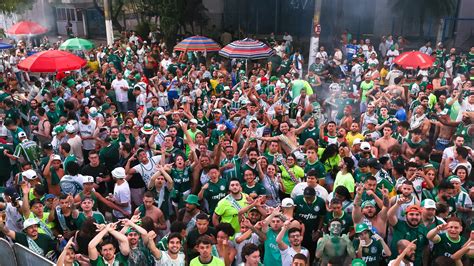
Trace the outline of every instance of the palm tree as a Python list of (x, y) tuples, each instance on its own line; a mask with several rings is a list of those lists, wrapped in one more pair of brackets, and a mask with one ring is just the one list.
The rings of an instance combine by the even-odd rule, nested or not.
[[(458, 3), (458, 0), (395, 0), (392, 6), (393, 12), (401, 14), (405, 17), (403, 18), (412, 19), (419, 18), (419, 32), (420, 36), (424, 36), (423, 26), (426, 18), (429, 17), (440, 19), (447, 16), (451, 16), (455, 14)], [(442, 20), (439, 21), (438, 27), (442, 27)]]

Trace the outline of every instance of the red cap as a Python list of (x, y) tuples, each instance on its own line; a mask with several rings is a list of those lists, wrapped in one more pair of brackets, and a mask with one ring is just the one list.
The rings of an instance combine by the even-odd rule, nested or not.
[(261, 82), (268, 81), (268, 79), (264, 76), (263, 77), (262, 76), (260, 80)]
[(407, 207), (405, 211), (407, 214), (411, 212), (416, 212), (421, 213), (422, 211), (421, 207), (418, 207), (420, 206), (413, 204), (415, 205), (411, 205)]

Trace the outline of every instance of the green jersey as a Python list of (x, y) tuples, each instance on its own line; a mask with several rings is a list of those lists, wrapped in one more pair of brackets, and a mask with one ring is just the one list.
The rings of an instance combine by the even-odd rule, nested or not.
[(316, 142), (314, 143), (318, 143), (319, 135), (319, 129), (315, 127), (311, 129), (307, 128), (305, 128), (299, 137), (299, 143), (300, 145), (304, 145), (305, 141), (308, 139), (312, 139)]
[(414, 228), (408, 225), (407, 221), (401, 221), (399, 220), (393, 228), (393, 236), (390, 247), (392, 252), (392, 259), (396, 258), (398, 253), (397, 244), (399, 240), (404, 239), (410, 241), (417, 239), (416, 244), (417, 247), (415, 253), (415, 259), (414, 266), (422, 266), (422, 260), (423, 250), (425, 246), (429, 243), (426, 237), (428, 231), (426, 227), (422, 224), (421, 224)]
[(250, 187), (249, 187), (247, 183), (244, 183), (242, 186), (243, 192), (250, 195), (250, 194), (254, 193), (258, 195), (258, 196), (263, 195), (263, 196), (267, 194), (267, 192), (265, 188), (262, 184), (257, 182), (254, 186)]
[(318, 160), (316, 161), (317, 162), (311, 163), (308, 161), (307, 160), (304, 168), (304, 172), (307, 174), (310, 170), (315, 170), (316, 172), (316, 177), (319, 179), (324, 179), (326, 176), (326, 170), (323, 164), (323, 163)]
[(111, 264), (107, 263), (102, 256), (99, 255), (97, 259), (95, 260), (90, 260), (91, 265), (94, 266), (99, 266), (118, 265), (125, 265), (125, 266), (129, 265), (128, 260), (128, 256), (126, 256), (122, 255), (120, 252), (115, 255), (114, 262)]
[(26, 140), (17, 145), (13, 155), (17, 158), (19, 158), (23, 156), (24, 159), (37, 167), (39, 166), (39, 161), (41, 153), (41, 150), (37, 143), (31, 140)]
[[(364, 260), (365, 261), (367, 266), (378, 266), (382, 258), (383, 247), (382, 244), (374, 239), (371, 239), (371, 243), (367, 246), (362, 248), (362, 260)], [(353, 243), (354, 249), (358, 250), (360, 244), (360, 240), (356, 238)]]
[(441, 233), (443, 234), (439, 234), (440, 240), (440, 241), (434, 244), (432, 255), (433, 258), (436, 258), (440, 256), (450, 257), (455, 253), (462, 248), (466, 241), (466, 240), (463, 236), (459, 236), (459, 240), (455, 240), (451, 239), (447, 233)]
[(191, 189), (191, 178), (192, 170), (190, 166), (187, 166), (183, 169), (172, 168), (170, 174), (175, 184), (175, 188), (177, 191), (182, 193), (187, 191)]
[(312, 232), (319, 229), (318, 227), (319, 223), (324, 217), (326, 214), (326, 207), (325, 202), (321, 197), (316, 197), (314, 201), (310, 203), (306, 202), (303, 195), (295, 197), (294, 202), (296, 206), (295, 211), (295, 217), (304, 224), (306, 229), (305, 231), (304, 238), (307, 239), (307, 238), (311, 239)]
[(214, 183), (210, 181), (208, 183), (208, 187), (204, 192), (203, 198), (207, 200), (209, 207), (209, 214), (212, 215), (219, 201), (224, 198), (227, 194), (228, 188), (228, 182), (224, 179), (220, 178), (216, 183)]
[(49, 111), (45, 114), (47, 115), (48, 119), (52, 125), (54, 125), (58, 123), (60, 118), (60, 116), (58, 112), (56, 111)]
[(233, 164), (233, 168), (225, 169), (222, 174), (222, 178), (226, 179), (227, 183), (228, 182), (232, 179), (236, 178), (240, 180), (241, 180), (242, 176), (241, 169), (241, 165), (242, 161), (240, 157), (236, 156), (230, 159), (226, 158), (224, 158), (220, 163), (220, 167), (222, 167), (227, 164), (229, 163)]
[[(276, 238), (279, 232), (276, 232), (270, 228), (269, 228), (266, 234), (267, 238), (265, 242), (264, 243), (265, 250), (264, 257), (264, 265), (271, 265), (273, 266), (282, 265), (281, 255), (280, 250), (276, 241)], [(289, 242), (288, 233), (286, 232), (283, 238), (283, 242), (289, 245)]]
[(267, 151), (267, 152), (264, 153), (265, 158), (267, 159), (269, 164), (273, 164), (276, 163), (275, 158), (278, 153), (272, 154), (271, 153)]
[(68, 168), (66, 168), (67, 164), (69, 164), (71, 162), (77, 162), (77, 159), (75, 155), (73, 154), (69, 154), (64, 160), (63, 164), (63, 168), (66, 169)]
[(340, 217), (336, 217), (334, 213), (332, 212), (327, 213), (325, 216), (323, 224), (325, 228), (333, 219), (338, 219), (341, 221), (342, 225), (342, 234), (349, 234), (349, 233), (353, 227), (353, 222), (351, 214), (347, 213), (343, 209), (342, 214)]

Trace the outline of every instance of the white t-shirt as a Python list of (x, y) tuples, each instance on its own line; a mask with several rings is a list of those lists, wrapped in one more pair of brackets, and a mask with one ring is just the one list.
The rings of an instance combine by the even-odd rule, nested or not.
[[(9, 201), (6, 205), (5, 211), (6, 215), (6, 223), (7, 228), (16, 232), (21, 232), (23, 229), (23, 218), (21, 214), (19, 213), (18, 209), (13, 206)], [(19, 201), (19, 205), (21, 206), (22, 202), (23, 201)]]
[(75, 135), (73, 138), (69, 138), (67, 141), (67, 142), (71, 147), (71, 153), (75, 155), (80, 166), (81, 165), (82, 165), (84, 160), (83, 156), (82, 147), (83, 145), (81, 137), (79, 135)]
[[(414, 265), (413, 262), (409, 262), (407, 265), (405, 262), (401, 261), (399, 265), (400, 266), (412, 266)], [(388, 265), (389, 266), (393, 266), (395, 262), (395, 260), (391, 260)]]
[[(128, 91), (129, 86), (127, 81), (123, 79), (119, 80), (118, 79), (114, 79), (112, 82), (111, 86), (114, 90), (115, 92), (116, 100), (119, 102), (128, 102)], [(127, 90), (123, 90), (122, 87), (126, 87), (128, 89)]]
[(294, 256), (299, 253), (301, 253), (305, 255), (305, 256), (309, 258), (309, 252), (306, 248), (302, 247), (301, 248), (301, 252), (296, 252), (292, 247), (288, 247), (288, 248), (284, 250), (280, 250), (282, 265), (292, 265), (292, 261)]
[[(252, 233), (250, 237), (240, 243), (235, 243), (235, 247), (237, 251), (235, 263), (238, 265), (241, 263), (242, 263), (242, 258), (241, 256), (243, 247), (247, 244), (250, 243), (257, 245), (261, 244), (260, 243), (258, 235), (254, 233)], [(235, 235), (234, 239), (236, 239), (242, 235), (240, 232)]]
[[(88, 120), (90, 121), (87, 125), (82, 123), (83, 122), (79, 121), (79, 130), (81, 137), (88, 137), (93, 136), (94, 133), (96, 129), (96, 121), (92, 119)], [(94, 150), (95, 148), (95, 140), (93, 139), (90, 139), (86, 140), (82, 140), (82, 142), (84, 150)]]
[(161, 159), (161, 155), (157, 155), (159, 156), (154, 156), (150, 158), (149, 157), (149, 161), (146, 165), (141, 163), (133, 167), (133, 169), (142, 176), (142, 178), (146, 185), (148, 186), (149, 182), (150, 182), (151, 178), (156, 171), (155, 166), (159, 163)]
[(161, 255), (160, 259), (156, 259), (154, 256), (155, 261), (155, 265), (168, 266), (184, 266), (185, 264), (185, 256), (183, 252), (178, 253), (178, 257), (174, 260), (168, 255), (168, 252), (161, 251)]
[[(116, 202), (121, 204), (126, 203), (128, 203), (126, 207), (122, 207), (123, 211), (131, 212), (131, 205), (130, 203), (131, 199), (131, 195), (129, 185), (127, 181), (126, 181), (120, 185), (116, 183), (114, 187), (114, 191), (113, 195)], [(120, 218), (124, 217), (123, 214), (115, 210), (113, 210), (113, 215), (118, 218)]]
[(458, 112), (458, 116), (456, 120), (458, 122), (460, 122), (462, 120), (463, 112), (474, 112), (474, 104), (470, 104), (468, 101), (468, 99), (464, 99), (462, 103)]
[[(303, 195), (304, 189), (309, 186), (308, 185), (307, 182), (300, 182), (302, 183), (298, 183), (293, 189), (291, 193), (291, 198), (295, 198), (298, 196)], [(325, 201), (327, 200), (328, 196), (328, 191), (323, 187), (319, 185), (318, 185), (314, 188), (316, 192), (316, 196), (321, 198)]]

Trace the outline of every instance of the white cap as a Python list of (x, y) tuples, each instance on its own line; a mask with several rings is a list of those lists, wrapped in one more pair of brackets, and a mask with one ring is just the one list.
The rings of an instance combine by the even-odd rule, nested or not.
[(222, 111), (219, 109), (214, 109), (213, 112), (217, 112), (221, 114), (222, 114)]
[(361, 150), (366, 151), (370, 151), (371, 149), (371, 145), (367, 142), (362, 142), (361, 145)]
[(25, 179), (29, 180), (32, 180), (38, 178), (37, 174), (34, 170), (30, 169), (28, 170), (27, 170), (23, 172), (22, 171), (22, 175)]
[(90, 82), (86, 81), (82, 82), (82, 87), (85, 88), (89, 86), (90, 86)]
[(437, 208), (436, 205), (435, 201), (431, 199), (424, 199), (421, 203), (421, 207), (422, 207), (426, 209), (435, 209)]
[(191, 118), (190, 123), (197, 124), (198, 124), (198, 121), (196, 119), (192, 119)]
[(26, 219), (23, 223), (23, 230), (24, 230), (33, 225), (37, 225), (39, 224), (39, 220), (36, 218), (30, 218)]
[(295, 206), (294, 202), (292, 198), (284, 198), (282, 201), (281, 207), (286, 208), (293, 207)]
[(59, 155), (53, 155), (53, 161), (56, 160), (62, 161), (61, 158), (61, 156)]
[(26, 133), (22, 131), (23, 132), (19, 132), (18, 134), (18, 138), (27, 137)]
[(159, 107), (156, 109), (159, 114), (163, 114), (165, 112), (164, 108), (160, 107)]
[(254, 121), (258, 122), (258, 119), (257, 118), (252, 116), (249, 121), (250, 122)]
[(461, 182), (460, 178), (456, 177), (452, 177), (448, 179), (450, 183), (461, 183)]
[(65, 129), (67, 133), (75, 133), (76, 131), (75, 127), (73, 125), (69, 124), (68, 124)]
[(362, 140), (360, 138), (356, 138), (355, 140), (354, 138), (353, 145), (361, 144)]
[(3, 125), (1, 125), (0, 128), (0, 136), (8, 136), (8, 129)]
[(117, 178), (118, 179), (122, 179), (126, 177), (125, 169), (122, 167), (118, 167), (116, 168), (111, 172), (113, 177)]
[(96, 107), (90, 107), (89, 109), (89, 113), (92, 117), (93, 116), (97, 115), (98, 111)]
[(82, 175), (83, 183), (94, 183), (95, 181), (94, 182), (94, 177), (85, 175), (83, 177)]

